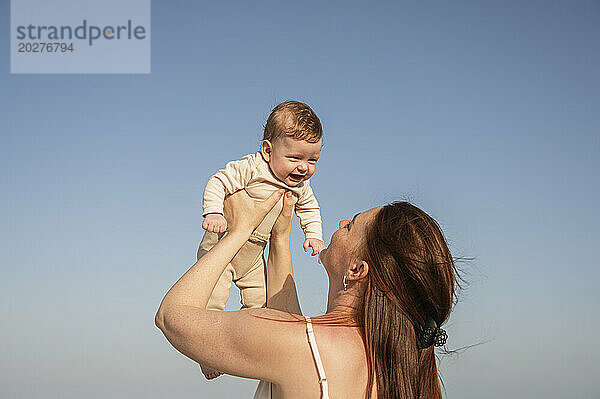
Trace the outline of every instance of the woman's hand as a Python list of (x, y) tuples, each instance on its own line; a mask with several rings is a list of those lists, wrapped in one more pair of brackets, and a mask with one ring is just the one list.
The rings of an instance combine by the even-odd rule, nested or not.
[(259, 225), (268, 213), (275, 205), (279, 200), (285, 191), (281, 189), (271, 194), (268, 198), (263, 201), (258, 201), (251, 198), (245, 190), (241, 190), (227, 197), (224, 202), (224, 215), (227, 221), (230, 234), (237, 231), (249, 234)]
[(291, 191), (286, 191), (284, 195), (283, 206), (281, 212), (276, 221), (271, 231), (272, 237), (273, 239), (288, 238), (289, 240), (291, 230), (293, 211), (294, 203), (293, 196)]

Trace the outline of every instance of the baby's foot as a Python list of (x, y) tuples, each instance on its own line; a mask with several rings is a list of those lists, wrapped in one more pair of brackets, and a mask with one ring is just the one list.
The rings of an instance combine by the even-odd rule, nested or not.
[(206, 366), (199, 364), (201, 365), (199, 365), (206, 379), (209, 380), (219, 377), (219, 376), (224, 374), (224, 373), (214, 370)]

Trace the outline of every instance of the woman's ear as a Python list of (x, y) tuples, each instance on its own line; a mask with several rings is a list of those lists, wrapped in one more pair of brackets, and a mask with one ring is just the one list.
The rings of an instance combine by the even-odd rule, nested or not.
[(272, 151), (272, 143), (268, 140), (263, 140), (261, 143), (261, 152), (264, 159), (269, 163), (270, 159)]
[(347, 276), (348, 280), (354, 280), (356, 281), (365, 278), (368, 274), (369, 270), (369, 266), (367, 262), (363, 260), (358, 260), (352, 264), (348, 271)]

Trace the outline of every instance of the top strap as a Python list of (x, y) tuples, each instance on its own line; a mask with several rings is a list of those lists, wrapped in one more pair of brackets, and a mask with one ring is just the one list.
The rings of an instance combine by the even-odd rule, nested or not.
[(312, 323), (310, 318), (305, 316), (306, 324), (306, 329), (311, 350), (316, 364), (319, 377), (319, 382), (322, 388), (322, 392), (321, 399), (329, 399), (328, 392), (328, 385), (324, 369), (314, 334)]

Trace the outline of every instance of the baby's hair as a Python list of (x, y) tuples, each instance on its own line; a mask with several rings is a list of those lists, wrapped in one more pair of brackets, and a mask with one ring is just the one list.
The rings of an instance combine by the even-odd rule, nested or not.
[(264, 130), (263, 140), (268, 140), (273, 142), (284, 135), (291, 137), (298, 140), (303, 140), (312, 143), (316, 143), (322, 138), (323, 132), (321, 122), (315, 113), (307, 104), (297, 101), (286, 101), (277, 105), (271, 112), (267, 120)]

